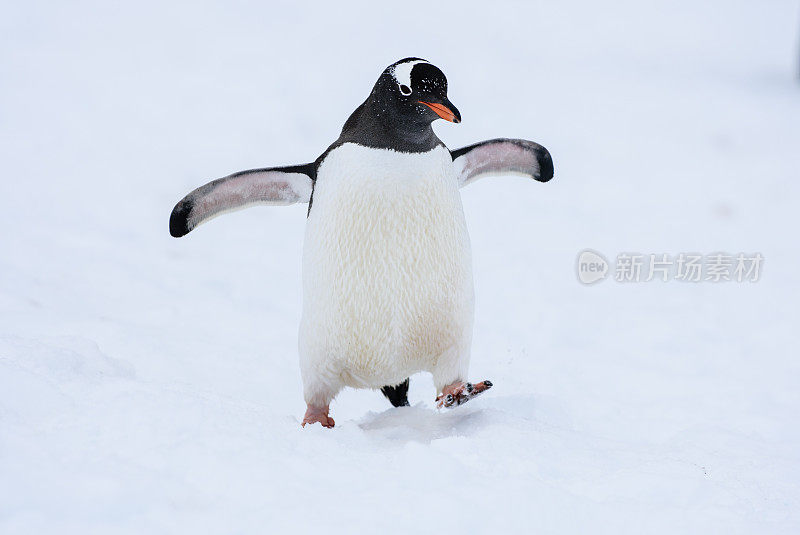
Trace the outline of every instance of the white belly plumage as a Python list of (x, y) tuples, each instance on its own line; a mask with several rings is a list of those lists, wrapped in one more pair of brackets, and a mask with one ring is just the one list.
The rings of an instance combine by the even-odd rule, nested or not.
[(464, 377), (469, 361), (473, 311), (473, 293), (469, 239), (450, 152), (442, 145), (427, 153), (404, 153), (347, 143), (330, 152), (318, 169), (310, 217), (307, 222), (303, 258), (303, 310), (299, 341), (300, 357), (306, 402), (327, 404), (343, 386), (374, 388), (398, 383), (417, 371), (430, 371), (438, 388)]

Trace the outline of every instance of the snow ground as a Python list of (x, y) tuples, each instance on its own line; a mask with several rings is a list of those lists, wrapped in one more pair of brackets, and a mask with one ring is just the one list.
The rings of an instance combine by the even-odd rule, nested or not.
[[(408, 1), (380, 7), (372, 3), (299, 7), (289, 3), (4, 3), (0, 9), (0, 455), (0, 533), (191, 533), (339, 532), (796, 533), (800, 530), (800, 460), (796, 213), (800, 188), (800, 82), (797, 77), (798, 11), (796, 2), (556, 3), (428, 4)], [(410, 408), (392, 409), (376, 391), (345, 391), (334, 403), (335, 430), (299, 427), (304, 408), (296, 354), (304, 207), (257, 208), (220, 218), (178, 241), (168, 237), (170, 208), (189, 190), (211, 179), (245, 168), (310, 161), (328, 145), (386, 65), (409, 54), (426, 57), (444, 69), (464, 123), (437, 125), (439, 135), (451, 148), (496, 136), (528, 137), (550, 148), (557, 178), (545, 185), (514, 178), (486, 179), (462, 191), (472, 238), (477, 301), (472, 378), (493, 380), (496, 388), (463, 408), (437, 414), (429, 377), (413, 377)], [(584, 288), (575, 279), (575, 255), (588, 246), (604, 253), (760, 252), (766, 257), (762, 280), (754, 284), (604, 283)]]

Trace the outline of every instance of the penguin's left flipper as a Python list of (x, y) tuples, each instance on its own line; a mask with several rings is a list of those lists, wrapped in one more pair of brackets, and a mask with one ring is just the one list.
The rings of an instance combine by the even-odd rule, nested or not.
[(192, 191), (175, 206), (171, 214), (169, 223), (170, 233), (173, 237), (182, 237), (201, 224), (221, 214), (259, 204), (272, 205), (288, 205), (296, 203), (308, 203), (311, 196), (315, 168), (313, 163), (295, 166), (258, 169), (239, 172), (213, 181)]
[(554, 174), (553, 160), (548, 150), (543, 146), (528, 140), (499, 138), (481, 142), (455, 150), (451, 152), (460, 188), (465, 186), (484, 176), (510, 174), (532, 178), (541, 182), (546, 182), (553, 178)]
[(491, 388), (494, 384), (490, 381), (486, 380), (479, 383), (465, 383), (463, 382), (455, 383), (444, 388), (442, 393), (435, 399), (437, 408), (453, 408), (463, 404)]

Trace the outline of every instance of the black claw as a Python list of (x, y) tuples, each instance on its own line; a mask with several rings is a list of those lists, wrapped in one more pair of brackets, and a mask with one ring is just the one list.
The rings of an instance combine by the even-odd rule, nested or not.
[(491, 388), (493, 385), (492, 381), (486, 380), (482, 382), (484, 383), (484, 384), (487, 388)]
[(469, 393), (471, 393), (472, 392), (474, 387), (472, 383), (466, 383), (465, 386), (466, 391)]
[(453, 395), (452, 394), (448, 394), (445, 399), (445, 405), (449, 405), (453, 403), (454, 399)]

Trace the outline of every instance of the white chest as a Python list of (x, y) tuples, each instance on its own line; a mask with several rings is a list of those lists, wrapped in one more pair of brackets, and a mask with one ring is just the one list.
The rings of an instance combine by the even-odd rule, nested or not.
[(305, 239), (303, 265), (304, 298), (301, 331), (301, 353), (318, 354), (318, 359), (333, 359), (356, 384), (390, 380), (395, 376), (426, 368), (437, 355), (459, 342), (472, 325), (472, 284), (469, 239), (450, 152), (442, 146), (424, 154), (410, 154), (346, 144), (332, 151), (319, 168)]

